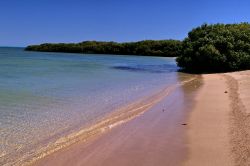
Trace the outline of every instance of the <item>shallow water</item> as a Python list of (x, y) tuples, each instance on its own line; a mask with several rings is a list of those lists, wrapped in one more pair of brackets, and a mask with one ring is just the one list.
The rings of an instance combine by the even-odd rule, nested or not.
[(89, 125), (124, 106), (134, 102), (146, 96), (152, 95), (169, 86), (176, 84), (183, 79), (185, 80), (185, 75), (181, 75), (176, 72), (178, 70), (174, 58), (130, 56), (99, 55), (54, 53), (26, 52), (19, 48), (0, 48), (0, 165), (12, 165), (22, 158), (32, 156), (35, 151), (51, 144), (57, 140), (82, 128)]

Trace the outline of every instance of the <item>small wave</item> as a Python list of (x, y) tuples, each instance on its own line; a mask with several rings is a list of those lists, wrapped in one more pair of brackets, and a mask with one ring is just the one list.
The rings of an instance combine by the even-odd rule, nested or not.
[(83, 128), (83, 129), (60, 138), (55, 141), (50, 143), (46, 146), (42, 147), (41, 149), (37, 149), (22, 158), (18, 161), (10, 164), (13, 165), (31, 165), (38, 160), (59, 150), (69, 146), (77, 142), (82, 141), (86, 141), (93, 137), (104, 133), (109, 130), (113, 128), (129, 121), (139, 116), (148, 110), (153, 106), (158, 103), (167, 96), (178, 87), (183, 85), (196, 79), (197, 78), (191, 78), (193, 79), (186, 80), (165, 88), (161, 90), (153, 95), (148, 97), (148, 96), (131, 104), (121, 108), (118, 110), (100, 120), (93, 125), (92, 125), (87, 128)]

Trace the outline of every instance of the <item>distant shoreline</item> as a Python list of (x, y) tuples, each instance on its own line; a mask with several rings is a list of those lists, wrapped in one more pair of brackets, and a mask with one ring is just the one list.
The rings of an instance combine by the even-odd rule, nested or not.
[(144, 40), (146, 41), (130, 42), (124, 43), (110, 42), (90, 41), (86, 41), (79, 43), (46, 43), (38, 45), (31, 45), (26, 47), (25, 50), (28, 51), (52, 52), (72, 53), (91, 54), (100, 54), (123, 55), (132, 55), (149, 56), (172, 57), (176, 57), (180, 54), (181, 48), (181, 41), (177, 40)]

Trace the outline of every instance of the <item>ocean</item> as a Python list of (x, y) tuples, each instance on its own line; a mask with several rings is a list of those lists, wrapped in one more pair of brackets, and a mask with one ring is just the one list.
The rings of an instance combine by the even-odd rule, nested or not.
[[(28, 163), (66, 146), (68, 142), (72, 143), (89, 129), (97, 124), (105, 121), (113, 115), (118, 115), (129, 109), (123, 109), (128, 106), (143, 100), (147, 97), (153, 96), (165, 89), (181, 82), (189, 77), (184, 74), (178, 73), (178, 68), (175, 62), (175, 58), (122, 55), (106, 55), (59, 53), (35, 52), (27, 52), (22, 48), (0, 48), (0, 165), (17, 165)], [(102, 127), (106, 123), (102, 123)]]

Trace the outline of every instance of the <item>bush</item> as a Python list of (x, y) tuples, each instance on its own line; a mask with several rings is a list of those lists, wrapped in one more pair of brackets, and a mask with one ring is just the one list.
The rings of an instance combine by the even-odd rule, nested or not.
[(250, 69), (250, 24), (246, 23), (239, 24), (219, 24), (209, 25), (205, 24), (199, 27), (194, 29), (189, 33), (187, 38), (183, 40), (181, 53), (177, 60), (177, 64), (185, 70), (193, 72), (220, 72), (241, 70)]

